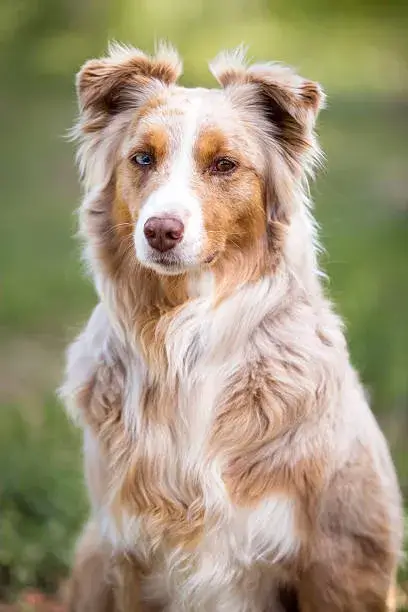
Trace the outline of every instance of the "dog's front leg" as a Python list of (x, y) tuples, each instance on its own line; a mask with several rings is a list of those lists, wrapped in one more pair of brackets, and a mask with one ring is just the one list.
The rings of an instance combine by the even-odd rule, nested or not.
[[(97, 513), (108, 493), (109, 479), (106, 467), (106, 436), (120, 415), (125, 384), (125, 373), (120, 344), (111, 327), (103, 305), (98, 304), (83, 331), (71, 345), (68, 351), (65, 378), (61, 393), (69, 413), (80, 423), (84, 431), (84, 457), (88, 488), (92, 505)], [(126, 559), (117, 558), (108, 542), (102, 539), (97, 524), (91, 521), (87, 524), (78, 543), (69, 588), (69, 612), (144, 612), (148, 608), (141, 608), (137, 572), (131, 572)]]
[(299, 599), (301, 612), (395, 612), (395, 603), (391, 597), (400, 556), (400, 545), (402, 540), (403, 524), (399, 492), (388, 451), (384, 441), (378, 440), (376, 449), (357, 441), (349, 451), (347, 459), (333, 475), (318, 504), (313, 528), (307, 532), (309, 537), (308, 551), (300, 578)]
[(335, 569), (327, 566), (317, 566), (305, 575), (299, 594), (299, 612), (396, 612), (395, 603), (391, 596), (393, 585), (388, 586), (384, 582), (384, 578), (352, 564), (348, 567), (350, 572), (347, 576), (343, 567), (335, 576)]
[(115, 554), (109, 544), (101, 538), (99, 530), (95, 522), (90, 521), (85, 528), (77, 546), (74, 564), (68, 589), (68, 612), (160, 612), (157, 608), (153, 609), (149, 605), (142, 602), (141, 593), (141, 584), (142, 572), (135, 562), (128, 556)]
[[(395, 612), (395, 604), (391, 598), (398, 557), (393, 545), (392, 530), (393, 526), (385, 523), (382, 527), (369, 519), (365, 524), (358, 524), (355, 516), (351, 517), (346, 514), (342, 517), (330, 516), (330, 531), (320, 535), (322, 542), (317, 549), (317, 555), (302, 575), (299, 587), (299, 607), (301, 612)], [(372, 500), (372, 507), (365, 510), (366, 514), (378, 512), (377, 516), (381, 516)], [(350, 503), (350, 493), (347, 501)]]
[(110, 557), (108, 548), (101, 541), (95, 524), (89, 523), (86, 527), (77, 545), (75, 558), (68, 589), (68, 612), (120, 612), (115, 602), (115, 592), (113, 582), (113, 576), (110, 565)]

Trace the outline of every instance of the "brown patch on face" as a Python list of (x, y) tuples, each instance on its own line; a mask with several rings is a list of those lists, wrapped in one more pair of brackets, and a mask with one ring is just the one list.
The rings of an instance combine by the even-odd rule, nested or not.
[[(169, 152), (169, 136), (167, 130), (163, 127), (158, 125), (154, 126), (152, 125), (142, 130), (142, 131), (137, 137), (137, 141), (133, 146), (133, 153), (131, 153), (129, 157), (139, 152), (150, 152), (154, 157), (156, 166), (166, 159)], [(138, 117), (135, 118), (135, 123), (139, 121)], [(149, 171), (146, 167), (145, 171)], [(138, 169), (143, 171), (143, 168)]]
[[(138, 153), (150, 153), (154, 159), (154, 169), (161, 165), (168, 155), (169, 147), (169, 139), (166, 130), (158, 126), (151, 126), (140, 134), (132, 148), (132, 152), (128, 154), (128, 158), (121, 161), (116, 172), (116, 182), (115, 193), (112, 211), (113, 228), (120, 238), (126, 238), (133, 234), (135, 224), (137, 220), (141, 203), (156, 186), (157, 180), (150, 180), (153, 168), (140, 166), (131, 159)], [(131, 131), (136, 129), (140, 118), (136, 116), (130, 129)]]
[(194, 156), (198, 164), (202, 171), (206, 171), (217, 157), (222, 157), (232, 153), (225, 134), (221, 129), (214, 127), (209, 127), (201, 133), (195, 145)]
[(214, 274), (216, 279), (216, 305), (231, 295), (236, 288), (247, 283), (254, 283), (260, 279), (275, 272), (281, 260), (286, 231), (286, 227), (280, 223), (270, 222), (259, 238), (247, 246), (245, 251), (235, 248), (228, 248), (222, 258), (218, 259), (213, 267)]
[[(211, 267), (215, 275), (217, 288), (218, 300), (224, 299), (240, 284), (255, 281), (271, 270), (278, 261), (281, 251), (283, 233), (274, 232), (274, 252), (269, 249), (269, 243), (265, 205), (265, 183), (261, 173), (243, 153), (243, 143), (238, 139), (227, 135), (221, 128), (209, 127), (202, 131), (195, 146), (194, 155), (202, 180), (198, 181), (195, 190), (202, 204), (206, 237), (204, 259), (215, 259)], [(214, 161), (225, 158), (235, 163), (235, 167), (231, 171), (224, 173), (214, 171)]]
[(117, 192), (113, 205), (112, 218), (113, 216), (113, 225), (112, 230), (117, 233), (117, 234), (120, 239), (124, 239), (129, 237), (133, 234), (134, 228), (134, 221), (130, 210), (127, 203), (122, 199)]

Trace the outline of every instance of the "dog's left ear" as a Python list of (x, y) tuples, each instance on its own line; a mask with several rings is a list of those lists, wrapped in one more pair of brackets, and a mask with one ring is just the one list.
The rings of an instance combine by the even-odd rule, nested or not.
[(264, 120), (268, 123), (271, 136), (279, 142), (285, 152), (291, 157), (304, 152), (314, 144), (310, 140), (317, 116), (325, 101), (325, 96), (322, 89), (318, 83), (302, 78), (290, 68), (277, 63), (256, 64), (246, 67), (243, 50), (240, 48), (232, 53), (222, 52), (210, 65), (211, 71), (221, 85), (237, 97), (241, 94), (245, 104), (260, 111)]

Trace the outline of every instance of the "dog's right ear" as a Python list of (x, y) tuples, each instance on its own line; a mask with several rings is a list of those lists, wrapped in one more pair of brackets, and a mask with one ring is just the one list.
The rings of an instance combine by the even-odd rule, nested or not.
[(322, 89), (318, 83), (305, 79), (295, 73), (290, 67), (275, 63), (255, 64), (247, 66), (243, 49), (239, 48), (234, 51), (220, 53), (209, 66), (213, 74), (224, 89), (235, 91), (237, 97), (250, 108), (256, 108), (265, 121), (266, 131), (279, 145), (287, 160), (297, 163), (306, 156), (314, 153), (313, 130), (317, 116), (325, 101), (325, 96)]
[(176, 51), (170, 46), (160, 44), (155, 56), (149, 56), (135, 48), (114, 43), (109, 46), (109, 53), (105, 58), (89, 60), (85, 63), (77, 75), (77, 91), (80, 113), (84, 120), (81, 126), (82, 131), (90, 133), (104, 127), (111, 118), (124, 110), (137, 107), (144, 95), (156, 87), (162, 85), (169, 85), (176, 82), (182, 71), (182, 63)]

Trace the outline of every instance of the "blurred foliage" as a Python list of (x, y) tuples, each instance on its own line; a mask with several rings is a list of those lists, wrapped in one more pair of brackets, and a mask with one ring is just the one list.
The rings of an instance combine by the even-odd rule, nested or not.
[(326, 168), (313, 190), (326, 253), (323, 260), (331, 280), (328, 287), (347, 323), (352, 357), (370, 394), (373, 407), (390, 441), (404, 491), (408, 493), (408, 452), (405, 441), (408, 433), (408, 328), (406, 318), (408, 303), (407, 251), (408, 239), (408, 62), (408, 2), (389, 1), (345, 0), (341, 3), (312, 0), (179, 0), (170, 3), (164, 0), (3, 0), (0, 4), (0, 53), (2, 142), (0, 157), (2, 172), (2, 197), (0, 213), (0, 265), (1, 271), (0, 342), (0, 597), (28, 584), (53, 590), (68, 564), (74, 539), (87, 509), (81, 475), (80, 440), (51, 394), (60, 380), (63, 348), (86, 318), (95, 299), (91, 285), (83, 277), (74, 235), (79, 191), (73, 164), (74, 149), (63, 138), (75, 115), (74, 74), (86, 57), (103, 54), (108, 39), (120, 39), (151, 50), (159, 37), (173, 40), (185, 57), (184, 84), (214, 83), (205, 63), (222, 48), (248, 43), (251, 55), (259, 59), (277, 59), (297, 66), (304, 75), (321, 80), (329, 94), (329, 109), (322, 114), (319, 133), (328, 158)]
[(3, 49), (0, 59), (0, 67), (16, 86), (23, 85), (10, 68), (17, 63), (19, 75), (31, 80), (41, 75), (65, 77), (73, 72), (88, 55), (103, 53), (108, 39), (116, 38), (137, 43), (141, 47), (151, 49), (155, 39), (166, 37), (176, 43), (185, 56), (187, 77), (208, 82), (210, 78), (203, 60), (209, 59), (222, 48), (235, 46), (243, 41), (250, 44), (251, 54), (301, 65), (310, 77), (321, 79), (331, 89), (389, 92), (406, 92), (408, 87), (407, 39), (408, 10), (406, 2), (396, 0), (388, 1), (348, 0), (338, 3), (321, 0), (222, 0), (178, 0), (172, 3), (161, 0), (87, 0), (74, 2), (70, 0), (3, 0), (0, 6), (0, 39)]
[(67, 543), (77, 534), (85, 515), (85, 504), (81, 489), (81, 479), (77, 461), (72, 459), (79, 455), (78, 438), (69, 427), (63, 426), (54, 402), (47, 401), (37, 423), (27, 418), (27, 414), (19, 410), (18, 406), (3, 406), (0, 434), (0, 462), (2, 474), (0, 485), (1, 514), (0, 531), (0, 597), (29, 585), (36, 585), (45, 590), (54, 590), (70, 561), (71, 551)]

